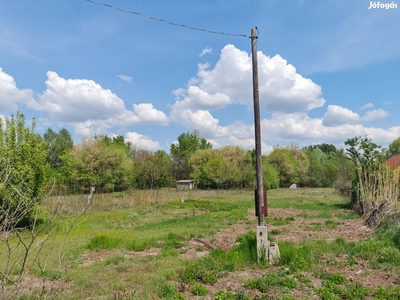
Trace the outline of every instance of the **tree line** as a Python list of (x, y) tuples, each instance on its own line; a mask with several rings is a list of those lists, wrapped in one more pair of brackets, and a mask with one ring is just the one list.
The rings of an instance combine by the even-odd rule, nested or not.
[[(97, 135), (74, 146), (71, 134), (64, 128), (56, 132), (49, 127), (42, 137), (34, 132), (34, 127), (29, 129), (31, 140), (21, 135), (27, 131), (23, 115), (19, 113), (14, 117), (8, 119), (2, 127), (1, 150), (11, 152), (15, 143), (25, 143), (41, 145), (28, 157), (38, 163), (31, 167), (41, 174), (34, 178), (49, 178), (54, 191), (62, 193), (79, 193), (86, 192), (90, 186), (95, 186), (98, 190), (106, 192), (121, 191), (133, 188), (142, 189), (153, 189), (176, 186), (176, 181), (183, 179), (192, 179), (199, 188), (223, 189), (254, 188), (255, 182), (255, 150), (247, 150), (237, 146), (228, 146), (218, 149), (213, 149), (212, 145), (196, 130), (178, 135), (176, 143), (171, 144), (170, 154), (163, 150), (151, 151), (144, 149), (125, 140), (124, 136)], [(335, 186), (345, 188), (351, 186), (355, 175), (354, 154), (351, 153), (352, 147), (347, 150), (337, 148), (331, 144), (310, 145), (302, 148), (293, 143), (288, 145), (276, 145), (271, 153), (263, 156), (263, 168), (264, 188), (271, 189), (290, 186), (295, 181), (299, 187), (326, 187)], [(400, 153), (400, 137), (391, 143), (385, 155), (389, 157)], [(17, 157), (24, 160), (25, 154), (14, 153), (3, 157)], [(353, 138), (345, 142), (350, 146)], [(45, 163), (41, 162), (45, 156)]]
[[(50, 127), (42, 137), (48, 148), (47, 160), (50, 166), (58, 188), (68, 192), (79, 192), (85, 190), (90, 186), (95, 186), (104, 191), (122, 191), (130, 188), (147, 189), (155, 189), (165, 187), (174, 187), (177, 181), (183, 179), (192, 179), (199, 188), (223, 189), (254, 188), (255, 182), (255, 150), (246, 150), (237, 146), (226, 146), (220, 149), (213, 149), (212, 145), (196, 131), (179, 134), (176, 142), (171, 145), (169, 154), (165, 150), (150, 151), (126, 141), (123, 136), (110, 137), (106, 135), (97, 135), (90, 139), (86, 139), (80, 145), (74, 145), (70, 134), (65, 128), (56, 133)], [(299, 187), (327, 187), (334, 186), (344, 188), (351, 188), (354, 175), (354, 158), (348, 150), (338, 149), (332, 144), (311, 145), (301, 148), (294, 143), (287, 145), (276, 145), (270, 154), (263, 156), (263, 166), (264, 188), (271, 189), (290, 186), (295, 181)], [(400, 150), (400, 138), (391, 143), (386, 155), (388, 157), (398, 154)]]

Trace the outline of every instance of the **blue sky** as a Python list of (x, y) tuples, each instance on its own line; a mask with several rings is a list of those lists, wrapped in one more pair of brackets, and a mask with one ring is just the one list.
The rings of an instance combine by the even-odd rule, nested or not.
[[(247, 37), (212, 34), (171, 25), (82, 0), (22, 1), (0, 1), (0, 116), (9, 116), (18, 110), (38, 120), (37, 131), (43, 134), (49, 126), (56, 131), (64, 127), (70, 131), (76, 144), (96, 134), (123, 135), (138, 147), (154, 151), (160, 149), (168, 150), (180, 134), (196, 129), (217, 148), (227, 145), (238, 145), (249, 150), (254, 147), (254, 116), (252, 106), (251, 40)], [(365, 135), (384, 147), (400, 136), (400, 2), (379, 2), (379, 8), (369, 8), (374, 2), (366, 1), (246, 0), (156, 0), (98, 0), (102, 3), (181, 24), (226, 33), (250, 35), (252, 27), (258, 26), (258, 59), (263, 153), (269, 153), (273, 146), (294, 143), (300, 146), (329, 142), (341, 148), (346, 139)]]

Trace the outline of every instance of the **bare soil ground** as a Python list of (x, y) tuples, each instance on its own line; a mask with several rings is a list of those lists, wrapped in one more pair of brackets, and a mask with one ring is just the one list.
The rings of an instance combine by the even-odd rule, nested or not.
[[(339, 237), (349, 241), (359, 241), (374, 235), (374, 230), (364, 225), (363, 220), (359, 219), (341, 219), (333, 215), (330, 219), (317, 217), (321, 213), (315, 212), (316, 213), (308, 212), (305, 216), (303, 211), (288, 209), (272, 209), (268, 212), (271, 218), (282, 219), (290, 218), (293, 220), (289, 224), (280, 226), (268, 225), (268, 233), (275, 230), (280, 232), (273, 237), (277, 243), (284, 241), (300, 242), (305, 239), (323, 239), (328, 241), (332, 241)], [(244, 222), (222, 230), (211, 238), (191, 240), (183, 256), (190, 259), (195, 259), (206, 254), (208, 250), (215, 248), (221, 248), (227, 250), (235, 244), (237, 238), (250, 230), (255, 231), (255, 225), (250, 225)], [(375, 289), (380, 286), (385, 287), (398, 284), (400, 281), (399, 274), (394, 272), (391, 274), (385, 271), (370, 268), (366, 265), (359, 264), (354, 266), (321, 267), (330, 273), (341, 273), (347, 277), (350, 282), (359, 282), (367, 287)], [(218, 283), (207, 286), (209, 293), (206, 297), (198, 297), (194, 296), (188, 291), (188, 287), (181, 287), (181, 291), (186, 295), (188, 299), (214, 299), (215, 292), (222, 291), (229, 291), (233, 293), (239, 291), (245, 291), (246, 294), (253, 293), (253, 298), (260, 294), (259, 292), (246, 290), (243, 286), (244, 282), (249, 279), (261, 277), (268, 270), (248, 269), (243, 271), (231, 273), (226, 277), (219, 279)], [(303, 286), (303, 289), (297, 289), (292, 295), (297, 299), (319, 299), (319, 297), (311, 294), (311, 289)], [(316, 288), (321, 287), (321, 279), (314, 278), (312, 274), (303, 274), (311, 279), (310, 285)], [(336, 224), (336, 228), (318, 230), (318, 225), (326, 224), (327, 220)], [(275, 299), (274, 291), (272, 290), (270, 295), (271, 299)], [(269, 271), (279, 268), (275, 266), (272, 266)], [(256, 219), (254, 218), (253, 224), (256, 224)], [(200, 247), (205, 251), (198, 251)], [(339, 256), (337, 259), (339, 263), (341, 259)]]

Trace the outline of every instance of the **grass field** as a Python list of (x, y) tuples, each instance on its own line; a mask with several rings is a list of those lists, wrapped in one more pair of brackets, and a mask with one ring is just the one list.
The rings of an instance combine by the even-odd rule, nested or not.
[[(282, 259), (272, 267), (266, 262), (258, 264), (255, 248), (255, 230), (257, 221), (254, 215), (254, 191), (202, 191), (178, 192), (170, 190), (95, 195), (91, 204), (86, 208), (86, 196), (56, 197), (46, 199), (41, 208), (41, 219), (44, 225), (39, 236), (35, 241), (37, 245), (33, 253), (29, 255), (26, 266), (23, 270), (16, 264), (9, 280), (3, 280), (3, 298), (15, 299), (15, 294), (21, 299), (53, 298), (62, 299), (400, 299), (400, 250), (400, 235), (396, 227), (390, 226), (375, 232), (363, 226), (362, 220), (350, 210), (348, 200), (344, 199), (334, 189), (280, 189), (268, 191), (269, 215), (266, 219), (270, 240), (278, 242)], [(19, 241), (29, 241), (31, 234), (20, 230), (21, 240), (14, 235), (8, 238), (8, 243), (0, 242), (0, 271), (8, 268), (22, 256), (24, 247)], [(17, 292), (11, 280), (25, 272)], [(47, 224), (45, 220), (55, 212), (57, 216), (53, 222)], [(8, 258), (7, 244), (14, 250)]]

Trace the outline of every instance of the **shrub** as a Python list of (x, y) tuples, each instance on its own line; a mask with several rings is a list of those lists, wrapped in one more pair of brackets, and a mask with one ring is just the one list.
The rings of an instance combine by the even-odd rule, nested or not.
[(33, 212), (35, 207), (42, 201), (48, 182), (50, 171), (49, 165), (46, 163), (47, 151), (45, 142), (41, 140), (40, 136), (34, 133), (35, 123), (33, 119), (31, 128), (25, 127), (25, 119), (23, 114), (17, 113), (16, 117), (5, 118), (4, 125), (2, 120), (0, 120), (0, 206), (2, 213), (0, 216), (0, 231), (11, 229), (23, 220), (29, 218)]
[(191, 292), (193, 294), (197, 296), (205, 296), (208, 292), (207, 288), (204, 285), (200, 284), (196, 284), (196, 285), (192, 287)]

